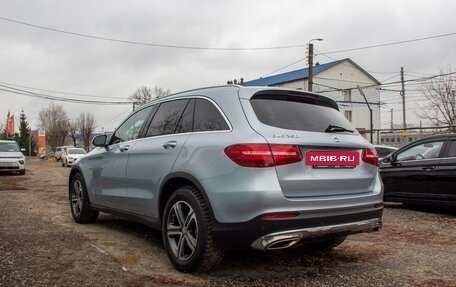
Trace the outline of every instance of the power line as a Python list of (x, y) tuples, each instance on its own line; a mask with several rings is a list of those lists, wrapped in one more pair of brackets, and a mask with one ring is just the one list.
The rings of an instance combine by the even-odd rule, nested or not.
[(286, 68), (302, 61), (306, 59), (307, 59), (307, 57), (303, 57), (305, 58), (302, 58), (296, 61), (286, 65), (273, 71), (266, 74), (260, 77), (261, 78), (262, 78), (269, 75), (277, 72)]
[(332, 54), (346, 52), (361, 50), (375, 48), (388, 46), (401, 44), (414, 42), (427, 40), (432, 39), (445, 37), (452, 36), (456, 35), (456, 32), (452, 32), (454, 33), (450, 33), (444, 34), (431, 36), (427, 37), (411, 39), (407, 40), (392, 42), (383, 44), (379, 44), (354, 48), (325, 52), (325, 54)]
[(40, 91), (55, 93), (67, 95), (80, 96), (86, 97), (101, 98), (109, 98), (126, 99), (124, 98), (116, 97), (100, 96), (85, 94), (78, 93), (74, 93), (59, 91), (44, 89), (27, 86), (10, 83), (0, 81), (0, 84), (17, 87), (30, 89)]
[[(0, 16), (0, 20), (6, 21), (39, 29), (81, 37), (99, 40), (130, 44), (166, 48), (180, 49), (203, 50), (235, 51), (269, 50), (286, 49), (303, 47), (308, 44), (300, 44), (279, 46), (263, 47), (241, 47), (237, 48), (217, 47), (190, 46), (186, 45), (176, 45), (156, 43), (151, 43), (136, 41), (112, 38), (108, 37), (85, 34), (82, 33), (64, 30), (38, 25)], [(340, 50), (326, 52), (322, 53), (328, 57), (327, 54), (332, 54), (353, 51), (375, 48), (420, 41), (451, 36), (456, 35), (456, 32), (444, 34), (412, 39), (387, 43)]]
[(235, 48), (213, 47), (194, 46), (180, 45), (176, 45), (156, 43), (150, 43), (130, 40), (126, 40), (94, 35), (84, 34), (82, 33), (64, 30), (33, 24), (12, 19), (4, 17), (0, 17), (0, 20), (6, 21), (35, 28), (54, 32), (87, 38), (106, 41), (121, 43), (126, 44), (130, 44), (146, 46), (164, 48), (180, 49), (199, 50), (205, 50), (228, 51), (242, 51), (265, 50), (269, 50), (288, 49), (302, 47), (306, 46), (307, 44), (286, 45), (282, 46), (262, 47), (243, 47)]
[(0, 84), (1, 90), (6, 92), (31, 97), (50, 100), (56, 101), (67, 102), (86, 104), (110, 105), (131, 105), (131, 102), (113, 102), (101, 101), (89, 100), (85, 100), (70, 98), (64, 98), (45, 94), (32, 92), (25, 90), (12, 87), (6, 85)]

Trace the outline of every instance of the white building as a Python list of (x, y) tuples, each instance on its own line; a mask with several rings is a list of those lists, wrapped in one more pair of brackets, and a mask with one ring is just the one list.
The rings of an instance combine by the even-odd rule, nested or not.
[[(356, 129), (368, 139), (370, 139), (370, 133), (363, 133), (370, 130), (370, 112), (365, 100), (357, 86), (361, 88), (372, 110), (373, 115), (373, 129), (380, 129), (380, 93), (378, 88), (381, 83), (349, 58), (328, 63), (314, 66), (313, 69), (313, 91), (330, 97), (338, 103), (340, 110)], [(244, 86), (271, 86), (289, 88), (301, 90), (307, 90), (308, 84), (308, 68), (297, 70), (249, 81), (243, 83)], [(374, 136), (372, 141), (377, 142), (377, 138)]]

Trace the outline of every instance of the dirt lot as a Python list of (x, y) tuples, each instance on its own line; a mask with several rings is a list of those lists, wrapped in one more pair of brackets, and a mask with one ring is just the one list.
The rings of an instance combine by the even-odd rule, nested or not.
[(102, 214), (96, 224), (84, 225), (75, 224), (71, 217), (67, 195), (67, 176), (70, 170), (51, 160), (28, 160), (26, 176), (0, 174), (0, 286), (249, 286), (456, 286), (456, 218), (454, 212), (446, 211), (404, 209), (400, 206), (394, 205), (386, 207), (384, 215), (384, 229), (377, 233), (353, 235), (343, 244), (329, 253), (314, 253), (297, 249), (270, 253), (249, 251), (229, 252), (220, 266), (208, 275), (192, 275), (176, 272), (169, 262), (162, 246), (160, 233), (145, 226), (109, 215)]

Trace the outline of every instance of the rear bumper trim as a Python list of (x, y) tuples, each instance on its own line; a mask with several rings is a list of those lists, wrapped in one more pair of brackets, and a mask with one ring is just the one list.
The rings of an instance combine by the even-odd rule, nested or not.
[(382, 222), (380, 218), (372, 219), (354, 222), (339, 224), (306, 228), (300, 229), (276, 232), (265, 235), (255, 240), (251, 245), (252, 249), (262, 250), (260, 251), (279, 249), (291, 247), (300, 241), (305, 239), (308, 240), (328, 237), (334, 234), (347, 234), (345, 235), (367, 232), (371, 232), (378, 231), (382, 226)]

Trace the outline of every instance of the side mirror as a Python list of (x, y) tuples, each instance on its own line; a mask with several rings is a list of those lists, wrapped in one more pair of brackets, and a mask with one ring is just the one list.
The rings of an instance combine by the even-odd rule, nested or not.
[(104, 134), (100, 135), (98, 135), (93, 138), (92, 141), (93, 146), (100, 147), (106, 147), (107, 145), (107, 136)]
[(21, 152), (25, 152), (27, 150), (25, 148), (21, 148), (20, 150)]
[(381, 162), (386, 163), (392, 163), (396, 161), (396, 159), (393, 154), (391, 154), (387, 155), (387, 156), (383, 158)]

